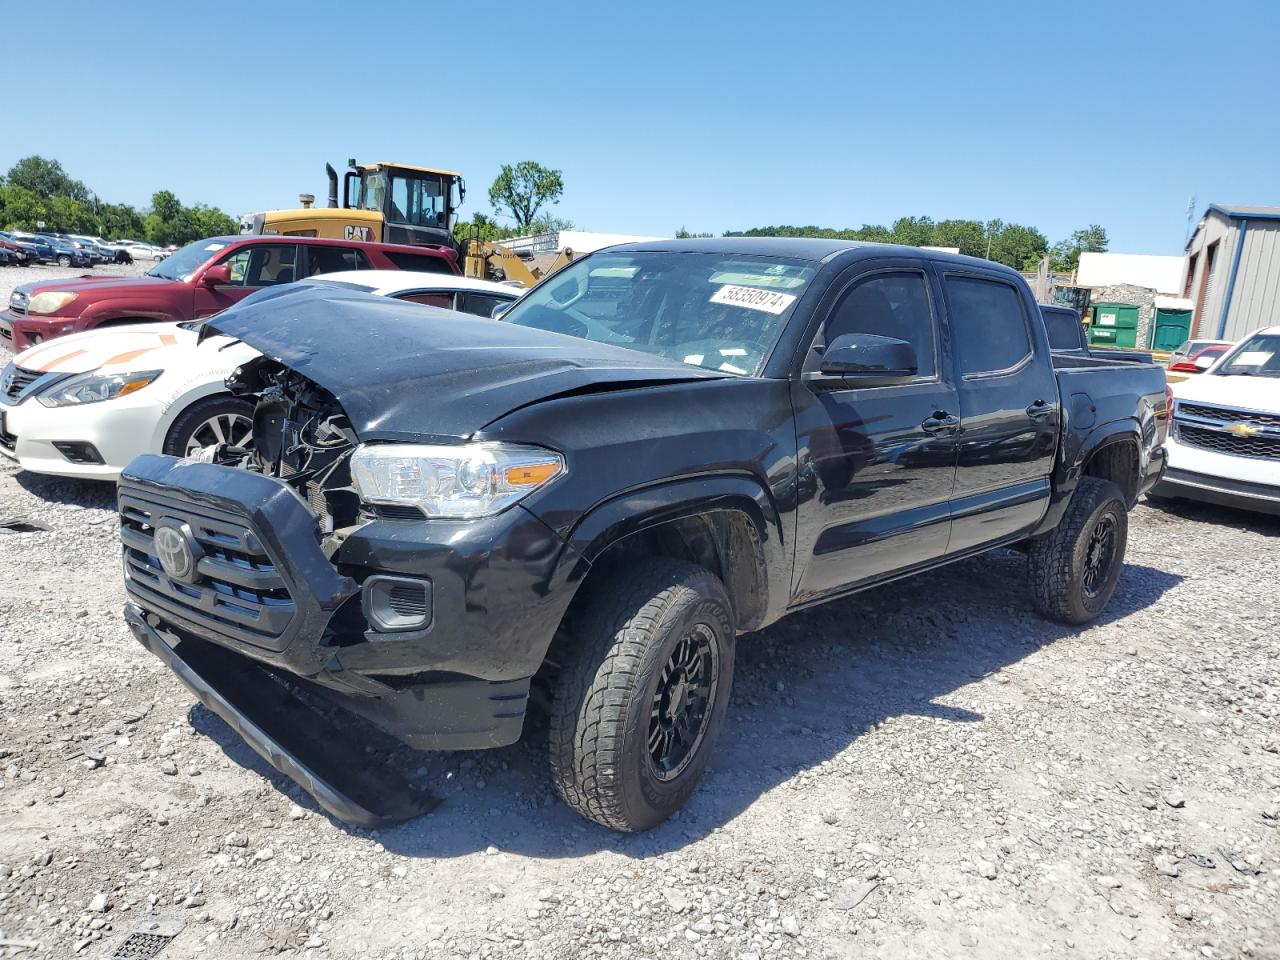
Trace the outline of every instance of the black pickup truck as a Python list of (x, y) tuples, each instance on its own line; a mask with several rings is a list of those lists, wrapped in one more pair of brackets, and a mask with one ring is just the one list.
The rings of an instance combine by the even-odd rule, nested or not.
[(552, 777), (561, 797), (582, 814), (619, 831), (646, 830), (671, 815), (697, 785), (730, 697), (736, 639), (802, 608), (1001, 546), (1026, 549), (1032, 602), (1048, 618), (1079, 625), (1102, 612), (1122, 571), (1129, 508), (1162, 475), (1169, 404), (1162, 370), (1153, 366), (1051, 354), (1040, 311), (1019, 275), (987, 261), (904, 247), (820, 240), (727, 239), (631, 244), (595, 253), (546, 278), (498, 320), (471, 318), (345, 290), (290, 289), (220, 314), (207, 325), (262, 352), (229, 380), (233, 390), (257, 396), (254, 450), (210, 448), (196, 460), (144, 455), (126, 467), (118, 488), (130, 628), (254, 747), (339, 817), (365, 826), (412, 814), (391, 776), (351, 773), (365, 751), (341, 738), (359, 728), (427, 750), (507, 746), (521, 736), (531, 699), (547, 709)]
[(1148, 364), (1153, 362), (1153, 355), (1149, 352), (1110, 348), (1091, 349), (1085, 329), (1076, 310), (1070, 307), (1059, 305), (1041, 304), (1040, 309), (1047, 331), (1051, 350), (1055, 356), (1070, 355)]

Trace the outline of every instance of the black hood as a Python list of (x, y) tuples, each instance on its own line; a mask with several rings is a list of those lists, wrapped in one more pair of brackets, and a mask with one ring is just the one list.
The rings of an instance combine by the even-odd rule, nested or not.
[(724, 374), (622, 348), (451, 311), (375, 296), (337, 283), (302, 283), (267, 290), (209, 320), (202, 336), (220, 333), (234, 337), (301, 374), (335, 395), (361, 439), (466, 438), (509, 412), (536, 402), (564, 395), (656, 383), (723, 378)]

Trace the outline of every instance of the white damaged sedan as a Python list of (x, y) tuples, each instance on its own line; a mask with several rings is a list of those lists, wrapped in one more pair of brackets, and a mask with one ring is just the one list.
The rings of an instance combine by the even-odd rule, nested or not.
[[(229, 394), (224, 381), (239, 366), (258, 354), (238, 340), (217, 335), (200, 340), (201, 320), (187, 323), (138, 324), (94, 330), (53, 340), (21, 352), (0, 371), (0, 453), (30, 472), (91, 479), (113, 480), (136, 455), (157, 452), (185, 457), (220, 442), (243, 447), (251, 443), (253, 401)], [(311, 278), (303, 283), (341, 283), (384, 296), (486, 316), (519, 296), (523, 290), (506, 285), (456, 276), (398, 271), (350, 271)]]

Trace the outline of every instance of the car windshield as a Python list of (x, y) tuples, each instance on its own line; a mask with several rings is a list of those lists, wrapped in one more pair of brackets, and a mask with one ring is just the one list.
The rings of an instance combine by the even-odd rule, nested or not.
[(1220, 376), (1254, 376), (1274, 378), (1280, 378), (1280, 333), (1258, 333), (1247, 339), (1237, 346), (1212, 372)]
[(711, 253), (633, 252), (601, 252), (567, 266), (518, 301), (502, 317), (504, 321), (602, 343), (613, 344), (726, 373), (744, 376), (757, 374), (817, 268), (805, 261)]
[(154, 266), (146, 275), (161, 278), (186, 282), (201, 266), (228, 246), (226, 242), (209, 239), (194, 242), (181, 248)]

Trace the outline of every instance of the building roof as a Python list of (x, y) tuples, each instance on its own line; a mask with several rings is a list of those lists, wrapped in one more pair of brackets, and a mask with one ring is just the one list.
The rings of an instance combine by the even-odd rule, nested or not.
[(1180, 294), (1185, 259), (1180, 256), (1173, 256), (1083, 252), (1080, 256), (1077, 285), (1084, 287), (1096, 287), (1113, 286), (1125, 284), (1148, 289), (1163, 294)]
[(1209, 205), (1209, 210), (1233, 218), (1264, 219), (1280, 219), (1280, 207), (1274, 206), (1254, 205), (1242, 204), (1214, 203)]

